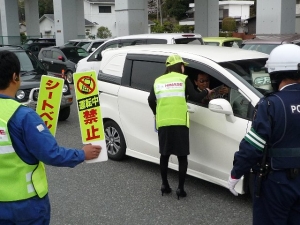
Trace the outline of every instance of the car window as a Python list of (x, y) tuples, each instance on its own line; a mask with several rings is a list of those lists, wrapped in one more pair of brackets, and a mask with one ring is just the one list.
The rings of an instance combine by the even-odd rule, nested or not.
[(103, 45), (94, 51), (88, 59), (87, 61), (89, 62), (90, 61), (101, 61), (102, 57), (101, 54), (103, 50), (111, 48), (118, 48), (119, 46), (119, 42), (118, 40), (116, 41), (112, 41), (104, 45)]
[(167, 40), (165, 39), (147, 39), (147, 44), (167, 44)]
[(89, 41), (90, 42), (86, 41), (84, 42), (79, 42), (76, 46), (80, 47), (84, 45), (92, 43)]
[(132, 40), (128, 39), (123, 39), (125, 40), (121, 40), (120, 45), (120, 47), (128, 46), (137, 45), (146, 44), (147, 40), (146, 42), (146, 39), (136, 39)]
[(278, 44), (244, 44), (242, 47), (242, 49), (253, 50), (268, 54), (270, 54), (270, 53), (274, 48), (278, 46)]
[(58, 51), (54, 50), (52, 52), (52, 57), (50, 58), (57, 59), (58, 59), (59, 56), (62, 56), (62, 53)]
[(91, 49), (93, 48), (97, 48), (102, 44), (105, 42), (95, 42), (94, 44), (93, 42)]
[[(23, 51), (14, 52), (18, 58), (20, 62), (20, 68), (21, 72), (25, 72), (34, 71), (38, 72), (38, 74), (44, 74), (46, 73), (45, 69), (41, 63), (34, 57), (32, 53)], [(25, 73), (24, 73), (20, 75), (23, 76), (30, 75)], [(30, 74), (32, 74), (31, 72)]]
[(78, 50), (77, 48), (77, 52), (78, 56), (82, 57), (83, 58), (88, 56), (90, 54), (84, 49), (79, 48)]
[(43, 50), (42, 53), (43, 57), (48, 58), (52, 58), (52, 54), (51, 50)]
[(219, 42), (205, 42), (205, 45), (215, 46), (219, 46)]
[[(147, 61), (140, 61), (134, 60), (132, 66), (132, 67), (131, 87), (141, 90), (148, 91), (150, 91), (153, 86), (154, 82), (154, 80), (165, 72), (166, 68), (164, 63), (155, 62)], [(143, 76), (141, 76), (141, 71), (143, 71)], [(152, 68), (150, 69), (144, 70), (146, 69), (144, 68)]]
[(177, 38), (179, 39), (175, 39), (175, 44), (192, 44), (201, 45), (202, 43), (202, 42), (201, 38)]

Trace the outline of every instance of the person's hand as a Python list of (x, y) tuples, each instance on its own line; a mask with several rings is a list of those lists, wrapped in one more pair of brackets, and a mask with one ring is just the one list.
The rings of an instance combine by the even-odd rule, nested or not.
[(100, 145), (96, 145), (89, 144), (85, 145), (82, 149), (84, 150), (85, 156), (85, 160), (87, 160), (94, 159), (98, 157), (102, 148), (101, 147)]
[(215, 91), (208, 88), (205, 89), (208, 91), (207, 97), (208, 95), (209, 97), (212, 93), (216, 92)]
[(229, 92), (229, 88), (223, 85), (223, 87), (219, 90), (219, 94), (222, 95), (228, 94)]
[(234, 179), (230, 177), (232, 176), (229, 176), (228, 183), (228, 187), (230, 191), (233, 195), (238, 196), (238, 193), (234, 190), (236, 189), (234, 189), (236, 185), (239, 181), (241, 179)]

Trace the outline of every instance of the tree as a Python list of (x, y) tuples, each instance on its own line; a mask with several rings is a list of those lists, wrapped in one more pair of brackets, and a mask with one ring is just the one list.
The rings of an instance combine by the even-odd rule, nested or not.
[(112, 33), (111, 32), (107, 27), (102, 26), (98, 28), (97, 33), (97, 37), (99, 38), (106, 39), (112, 37)]
[(52, 14), (54, 13), (53, 6), (53, 0), (39, 0), (39, 17), (43, 16), (45, 14)]
[(163, 10), (168, 16), (173, 17), (178, 21), (184, 18), (186, 18), (186, 12), (189, 8), (189, 5), (190, 1), (188, 0), (164, 0), (162, 4), (163, 4)]
[(236, 31), (236, 22), (234, 18), (230, 17), (227, 17), (223, 19), (222, 24), (222, 29), (223, 31), (227, 31), (231, 32)]

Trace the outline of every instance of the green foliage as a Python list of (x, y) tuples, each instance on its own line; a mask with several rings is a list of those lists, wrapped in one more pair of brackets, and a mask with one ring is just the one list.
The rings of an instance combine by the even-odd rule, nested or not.
[(236, 31), (236, 22), (234, 18), (230, 17), (227, 17), (223, 19), (222, 24), (222, 30), (225, 31)]
[(25, 42), (27, 38), (26, 34), (23, 32), (20, 33), (21, 44), (25, 43)]
[(175, 19), (179, 21), (180, 20), (184, 18), (186, 18), (186, 12), (189, 8), (189, 0), (165, 0), (163, 6), (163, 11), (168, 15), (171, 17), (175, 17)]
[(233, 32), (219, 32), (219, 37), (232, 37), (233, 36)]
[(251, 5), (250, 8), (250, 17), (252, 17), (256, 16), (256, 10), (257, 4), (257, 0), (254, 0), (254, 5)]
[(154, 33), (186, 33), (193, 32), (194, 30), (194, 26), (190, 26), (184, 25), (175, 24), (175, 25), (169, 21), (165, 21), (162, 26), (159, 24), (161, 23), (156, 20), (154, 20), (155, 25), (151, 26), (151, 32)]
[(43, 16), (45, 14), (52, 14), (54, 13), (53, 4), (53, 0), (40, 0), (38, 1), (39, 7), (39, 17)]
[(99, 38), (106, 39), (112, 37), (112, 33), (111, 32), (107, 27), (102, 26), (98, 28), (97, 33), (97, 37)]

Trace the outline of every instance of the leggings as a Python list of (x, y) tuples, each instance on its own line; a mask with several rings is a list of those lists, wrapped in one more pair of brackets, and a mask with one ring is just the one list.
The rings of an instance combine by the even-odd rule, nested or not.
[[(184, 190), (184, 186), (187, 169), (188, 164), (187, 157), (188, 156), (177, 156), (179, 165), (179, 183), (178, 188)], [(166, 185), (168, 186), (169, 184), (167, 179), (168, 165), (170, 155), (161, 155), (160, 160), (160, 167), (162, 180), (162, 184)]]

